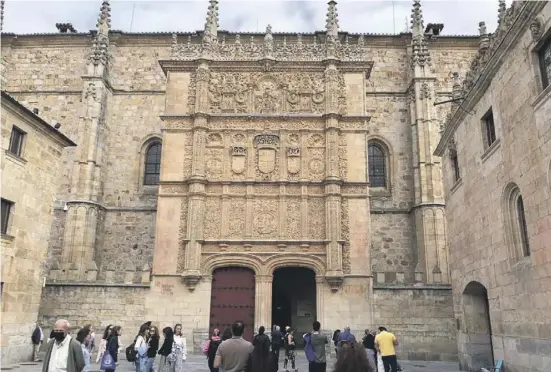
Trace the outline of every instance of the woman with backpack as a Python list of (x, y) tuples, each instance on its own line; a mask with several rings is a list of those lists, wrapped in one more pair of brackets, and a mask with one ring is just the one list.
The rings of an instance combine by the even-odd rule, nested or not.
[(207, 358), (209, 370), (212, 372), (219, 372), (219, 368), (214, 368), (213, 365), (217, 349), (221, 342), (220, 332), (219, 329), (214, 329), (211, 337), (205, 343), (203, 350), (204, 354)]
[(107, 363), (107, 358), (106, 354), (108, 354), (113, 362), (112, 363), (112, 368), (104, 368), (104, 372), (114, 372), (116, 368), (116, 363), (118, 360), (119, 338), (122, 334), (122, 328), (119, 326), (114, 326), (111, 331), (107, 340), (107, 344), (106, 349), (103, 355), (100, 364), (100, 369), (103, 369), (102, 366)]
[(134, 345), (134, 349), (136, 353), (136, 359), (135, 364), (136, 368), (136, 372), (146, 372), (146, 368), (148, 359), (147, 350), (148, 350), (149, 332), (149, 327), (147, 323), (141, 326)]
[(163, 344), (159, 350), (158, 353), (160, 356), (159, 372), (172, 372), (172, 365), (174, 362), (174, 354), (172, 354), (173, 346), (174, 342), (173, 331), (171, 327), (167, 327), (163, 329), (164, 340)]

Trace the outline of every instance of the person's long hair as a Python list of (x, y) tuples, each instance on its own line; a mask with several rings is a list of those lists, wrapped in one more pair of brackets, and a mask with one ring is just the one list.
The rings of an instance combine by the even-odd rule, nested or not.
[(76, 338), (79, 343), (84, 344), (84, 342), (86, 338), (91, 332), (90, 328), (87, 326), (79, 330)]
[(369, 363), (365, 349), (362, 345), (354, 341), (345, 341), (341, 343), (341, 348), (338, 353), (337, 360), (334, 367), (334, 372), (374, 372)]
[(107, 340), (110, 334), (111, 329), (112, 331), (113, 326), (114, 325), (110, 324), (105, 328), (103, 335), (102, 339), (103, 339)]
[(227, 327), (229, 328), (225, 328), (223, 332), (221, 337), (222, 341), (233, 338), (232, 337), (232, 333), (231, 328)]
[[(183, 329), (182, 324), (175, 324), (174, 329), (174, 335), (183, 336), (181, 335), (183, 335)], [(180, 328), (180, 333), (179, 335), (177, 334), (177, 330), (176, 330), (179, 326)]]
[(151, 327), (149, 328), (154, 330), (154, 332), (149, 334), (150, 338), (155, 339), (159, 339), (160, 337), (158, 329), (156, 326), (149, 326)]
[(140, 336), (144, 337), (144, 340), (147, 337), (148, 333), (149, 325), (148, 327), (147, 323), (146, 323), (141, 325), (138, 334), (138, 336)]
[(163, 332), (165, 338), (165, 342), (172, 344), (174, 340), (174, 333), (172, 328), (170, 327), (165, 327), (162, 332)]

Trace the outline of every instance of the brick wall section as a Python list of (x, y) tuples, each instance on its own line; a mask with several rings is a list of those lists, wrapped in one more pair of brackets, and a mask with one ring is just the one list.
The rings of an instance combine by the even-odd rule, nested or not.
[[(524, 32), (513, 48), (505, 53), (502, 64), (489, 87), (473, 109), (474, 115), (467, 115), (455, 133), (462, 183), (454, 186), (450, 161), (447, 155), (443, 157), (446, 186), (450, 255), (456, 316), (462, 321), (459, 336), (460, 359), (465, 369), (469, 365), (468, 345), (471, 341), (468, 331), (470, 320), (462, 294), (469, 282), (479, 282), (487, 289), (494, 355), (495, 359), (504, 359), (507, 372), (535, 371), (542, 372), (551, 370), (551, 334), (549, 305), (551, 301), (551, 186), (549, 178), (551, 151), (551, 91), (542, 92), (539, 69), (531, 33), (527, 23)], [(517, 185), (523, 198), (531, 253), (530, 257), (517, 256), (508, 236), (512, 230), (505, 222), (504, 214), (506, 186), (512, 183)], [(493, 110), (497, 137), (500, 142), (494, 152), (484, 154), (481, 118), (491, 106)], [(547, 3), (540, 15), (545, 26), (542, 33), (548, 33), (551, 19), (551, 4)]]

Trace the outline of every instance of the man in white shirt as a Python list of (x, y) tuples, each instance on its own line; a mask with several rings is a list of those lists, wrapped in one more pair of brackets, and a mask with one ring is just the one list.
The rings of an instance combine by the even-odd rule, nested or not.
[(79, 342), (75, 340), (69, 335), (69, 324), (65, 319), (61, 319), (56, 322), (52, 333), (53, 337), (48, 346), (42, 369), (42, 372), (82, 372), (85, 364), (81, 346)]

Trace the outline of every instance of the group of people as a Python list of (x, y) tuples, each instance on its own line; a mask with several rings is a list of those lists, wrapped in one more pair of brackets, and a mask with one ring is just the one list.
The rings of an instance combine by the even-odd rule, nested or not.
[[(296, 372), (295, 358), (296, 342), (293, 328), (287, 327), (283, 336), (278, 326), (273, 327), (271, 338), (265, 334), (265, 328), (261, 326), (251, 343), (242, 337), (245, 329), (244, 322), (236, 321), (231, 327), (221, 332), (217, 328), (205, 343), (203, 349), (210, 372), (278, 372), (279, 366), (280, 348), (285, 350), (284, 370), (288, 372), (289, 363)], [(343, 332), (336, 332), (333, 337), (337, 355), (334, 372), (396, 372), (401, 370), (397, 362), (395, 348), (398, 343), (396, 336), (380, 326), (378, 333), (366, 331), (361, 343), (357, 342), (349, 327), (345, 327)], [(161, 348), (159, 330), (148, 321), (141, 326), (133, 342), (126, 350), (126, 360), (135, 363), (136, 372), (154, 372), (156, 355), (160, 355), (159, 372), (183, 372), (187, 356), (186, 343), (181, 324), (162, 329), (164, 339)], [(69, 323), (62, 319), (56, 322), (49, 339), (42, 372), (91, 372), (91, 356), (94, 349), (94, 331), (92, 326), (81, 327), (74, 339), (69, 332)], [(315, 320), (311, 332), (302, 335), (305, 342), (305, 354), (309, 364), (309, 372), (327, 372), (326, 349), (329, 339), (320, 332), (321, 324)], [(120, 347), (119, 340), (123, 330), (120, 326), (110, 325), (105, 328), (99, 347), (96, 363), (100, 363), (99, 369), (109, 372), (115, 372)], [(32, 336), (33, 345), (41, 345), (45, 336), (38, 324)], [(34, 357), (38, 361), (38, 352), (35, 346)]]

